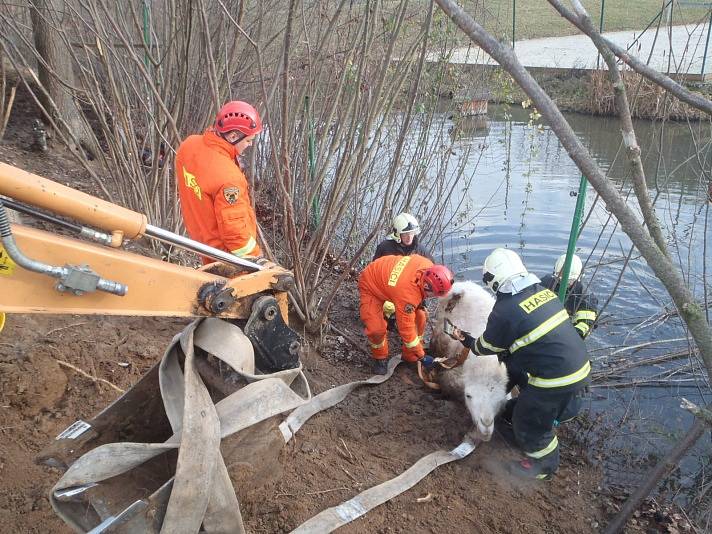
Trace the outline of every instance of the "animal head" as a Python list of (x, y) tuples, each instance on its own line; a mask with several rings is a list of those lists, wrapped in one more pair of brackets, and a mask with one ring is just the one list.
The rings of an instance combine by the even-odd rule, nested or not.
[(507, 393), (506, 389), (507, 375), (505, 366), (497, 361), (496, 356), (489, 357), (472, 357), (466, 362), (464, 370), (464, 400), (476, 429), (479, 438), (487, 442), (491, 439), (494, 429), (494, 419), (505, 406)]
[(490, 403), (485, 401), (481, 394), (479, 388), (472, 386), (466, 386), (464, 390), (465, 403), (467, 408), (470, 413), (473, 423), (477, 431), (478, 437), (484, 441), (490, 441), (494, 430), (494, 419), (503, 405), (498, 403), (495, 407)]
[(488, 317), (494, 304), (494, 299), (490, 293), (472, 281), (455, 282), (448, 295), (440, 299), (431, 342), (431, 350), (434, 355), (448, 358), (457, 356), (462, 349), (462, 345), (443, 332), (443, 325), (446, 318), (459, 328), (469, 332), (475, 337), (479, 337), (485, 329)]

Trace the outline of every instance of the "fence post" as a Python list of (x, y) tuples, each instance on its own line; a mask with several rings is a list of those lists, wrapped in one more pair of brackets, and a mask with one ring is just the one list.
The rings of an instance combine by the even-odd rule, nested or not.
[(516, 0), (512, 0), (512, 48), (514, 49), (515, 45), (516, 23)]

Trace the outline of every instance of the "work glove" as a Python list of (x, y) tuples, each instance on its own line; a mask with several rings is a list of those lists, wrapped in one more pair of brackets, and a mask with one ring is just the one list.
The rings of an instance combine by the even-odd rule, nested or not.
[(420, 360), (422, 364), (426, 369), (430, 369), (435, 365), (435, 361), (433, 357), (429, 355), (424, 355)]

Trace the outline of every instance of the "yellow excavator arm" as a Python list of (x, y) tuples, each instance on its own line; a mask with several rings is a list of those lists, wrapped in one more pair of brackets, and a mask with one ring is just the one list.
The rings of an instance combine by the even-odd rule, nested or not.
[[(253, 302), (261, 296), (270, 295), (276, 299), (283, 319), (287, 322), (287, 291), (293, 283), (292, 273), (274, 264), (259, 265), (148, 224), (146, 216), (6, 164), (0, 164), (0, 312), (173, 316), (212, 316), (247, 319), (251, 314)], [(214, 258), (219, 262), (197, 270), (126, 251), (122, 247), (126, 239), (135, 239), (144, 235)], [(65, 223), (96, 243), (63, 236), (22, 225), (10, 224), (6, 210), (8, 206), (56, 221), (56, 216), (66, 217), (90, 227)], [(51, 216), (39, 210), (50, 211)]]

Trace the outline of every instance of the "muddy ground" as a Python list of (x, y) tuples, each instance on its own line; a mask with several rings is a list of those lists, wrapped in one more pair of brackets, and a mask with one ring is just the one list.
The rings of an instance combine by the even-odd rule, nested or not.
[[(34, 463), (36, 455), (75, 419), (89, 419), (119, 395), (117, 390), (84, 376), (68, 365), (128, 390), (161, 356), (172, 337), (187, 324), (188, 319), (22, 315), (10, 315), (0, 340), (0, 531), (8, 532), (71, 532), (54, 514), (47, 495), (61, 471)], [(279, 464), (260, 487), (238, 488), (248, 531), (269, 533), (289, 531), (323, 509), (347, 500), (365, 489), (396, 476), (427, 453), (456, 446), (470, 426), (465, 407), (425, 390), (413, 369), (401, 365), (387, 384), (358, 390), (339, 405), (311, 419), (281, 452)], [(343, 528), (343, 532), (399, 532), (596, 533), (621, 503), (600, 487), (600, 470), (589, 462), (591, 442), (583, 440), (585, 422), (562, 430), (563, 456), (559, 475), (548, 483), (522, 483), (505, 474), (503, 464), (519, 455), (497, 436), (491, 442), (482, 444), (468, 458), (439, 468), (412, 489)], [(33, 111), (19, 103), (0, 149), (0, 160), (92, 192), (86, 174), (63, 148), (54, 146), (49, 153), (39, 154), (30, 150), (29, 120), (15, 119), (18, 113), (32, 116)], [(325, 335), (319, 339), (309, 338), (310, 350), (303, 360), (314, 393), (368, 376), (367, 355), (341, 336)], [(360, 332), (355, 284), (347, 283), (331, 320), (349, 336), (366, 344)], [(654, 525), (644, 521), (630, 531), (668, 531), (665, 523)]]

